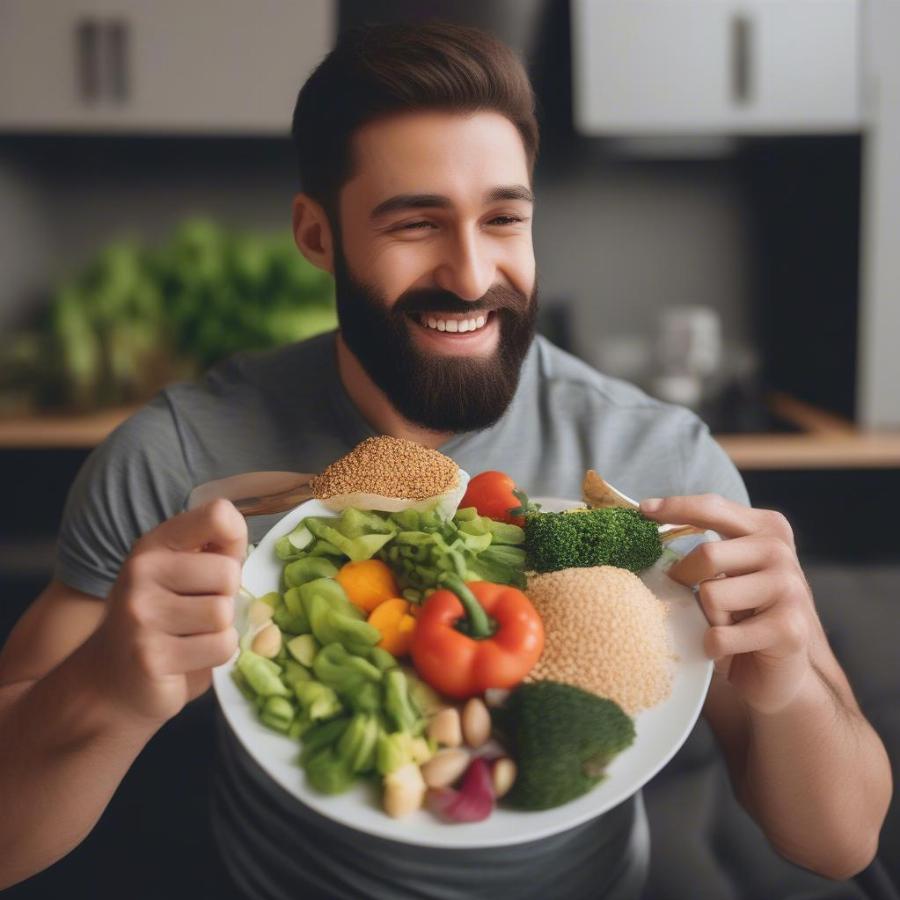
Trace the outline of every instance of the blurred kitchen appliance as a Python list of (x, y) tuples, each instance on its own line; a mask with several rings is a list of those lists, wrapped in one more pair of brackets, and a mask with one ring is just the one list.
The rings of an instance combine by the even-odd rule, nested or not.
[(654, 394), (664, 400), (696, 409), (712, 392), (722, 373), (722, 347), (721, 320), (717, 311), (707, 306), (675, 306), (664, 308), (660, 315), (657, 342), (657, 370), (651, 385)]

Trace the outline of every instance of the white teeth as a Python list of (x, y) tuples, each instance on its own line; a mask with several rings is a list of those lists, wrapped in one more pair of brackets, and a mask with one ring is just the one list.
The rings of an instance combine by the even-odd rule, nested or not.
[(440, 319), (430, 316), (424, 316), (420, 319), (421, 323), (427, 327), (443, 332), (465, 333), (477, 330), (483, 327), (488, 319), (488, 315), (482, 315), (475, 318), (461, 320), (455, 319)]

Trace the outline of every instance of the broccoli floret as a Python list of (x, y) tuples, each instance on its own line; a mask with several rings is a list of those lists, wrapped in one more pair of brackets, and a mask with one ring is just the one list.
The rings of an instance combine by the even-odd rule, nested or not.
[(553, 808), (583, 795), (604, 778), (606, 766), (620, 752), (632, 744), (635, 734), (633, 721), (614, 701), (602, 698), (576, 687), (551, 681), (522, 684), (512, 692), (503, 707), (493, 710), (494, 725), (515, 756), (518, 773), (512, 788), (505, 798), (513, 807), (526, 810), (537, 810)]
[(638, 572), (653, 565), (663, 552), (657, 523), (647, 519), (636, 510), (625, 508), (605, 508), (573, 511), (565, 513), (538, 513), (527, 516), (525, 527), (525, 547), (530, 569), (539, 572), (557, 571), (564, 568), (609, 565)]

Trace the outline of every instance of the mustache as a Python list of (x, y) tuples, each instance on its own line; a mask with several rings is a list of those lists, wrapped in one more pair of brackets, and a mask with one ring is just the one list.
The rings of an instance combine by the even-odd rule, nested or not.
[(466, 301), (449, 291), (437, 290), (419, 290), (407, 292), (396, 301), (392, 311), (396, 314), (414, 315), (428, 313), (469, 314), (492, 311), (509, 310), (520, 314), (529, 306), (529, 297), (514, 289), (504, 285), (496, 285), (488, 290), (482, 297), (475, 301)]

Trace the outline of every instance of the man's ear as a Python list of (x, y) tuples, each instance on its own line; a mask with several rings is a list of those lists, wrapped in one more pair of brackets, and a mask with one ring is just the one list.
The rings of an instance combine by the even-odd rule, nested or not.
[(292, 207), (292, 224), (295, 243), (304, 257), (317, 267), (334, 275), (334, 242), (330, 223), (322, 205), (306, 193), (300, 193), (294, 196)]

